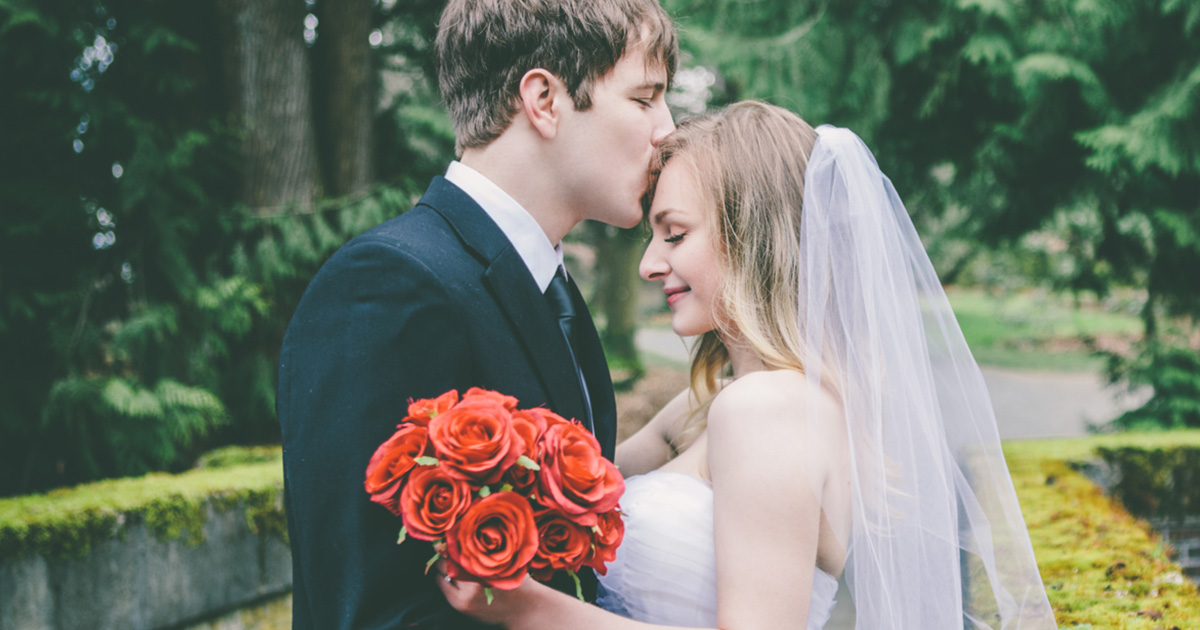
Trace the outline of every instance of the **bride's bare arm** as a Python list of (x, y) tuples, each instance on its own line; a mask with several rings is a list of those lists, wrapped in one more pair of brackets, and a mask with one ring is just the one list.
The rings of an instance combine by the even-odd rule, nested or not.
[(690, 412), (695, 401), (690, 397), (690, 390), (686, 389), (658, 411), (649, 422), (633, 435), (617, 446), (615, 462), (623, 475), (627, 477), (648, 472), (657, 469), (670, 460), (674, 453), (670, 441)]
[(831, 445), (813, 443), (805, 421), (807, 401), (805, 376), (789, 370), (750, 373), (728, 385), (713, 401), (708, 416), (708, 461), (713, 483), (717, 589), (717, 619), (719, 628), (756, 629), (791, 627), (808, 616), (817, 560), (822, 501), (818, 489), (822, 488)]

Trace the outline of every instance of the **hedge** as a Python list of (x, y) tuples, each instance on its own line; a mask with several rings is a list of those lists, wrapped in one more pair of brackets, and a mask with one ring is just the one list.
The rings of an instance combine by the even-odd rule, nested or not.
[[(1200, 621), (1200, 597), (1149, 524), (1131, 515), (1117, 500), (1106, 495), (1080, 471), (1106, 449), (1157, 449), (1200, 446), (1200, 431), (1106, 435), (1082, 439), (1008, 442), (1004, 450), (1048, 595), (1061, 628), (1090, 629), (1166, 630), (1195, 627)], [(245, 503), (252, 528), (286, 534), (282, 501), (282, 475), (279, 451), (277, 447), (264, 449), (234, 449), (215, 453), (204, 459), (205, 467), (178, 475), (154, 474), (134, 479), (111, 480), (48, 493), (0, 500), (0, 562), (22, 553), (37, 552), (51, 556), (82, 555), (99, 539), (120, 535), (122, 524), (142, 518), (159, 537), (181, 537), (194, 544), (209, 505), (222, 509)]]
[(1177, 521), (1188, 516), (1200, 515), (1200, 445), (1172, 443), (1168, 445), (1145, 448), (1135, 446), (1101, 447), (1096, 450), (1103, 460), (1112, 479), (1111, 493), (1135, 516), (1154, 520)]

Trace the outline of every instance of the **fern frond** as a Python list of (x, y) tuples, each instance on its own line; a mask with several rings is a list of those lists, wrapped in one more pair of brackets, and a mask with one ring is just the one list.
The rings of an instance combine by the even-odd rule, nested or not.
[(1140, 173), (1153, 166), (1172, 176), (1178, 176), (1182, 173), (1200, 174), (1200, 148), (1195, 143), (1200, 139), (1194, 131), (1189, 134), (1187, 130), (1196, 128), (1196, 112), (1200, 111), (1200, 65), (1196, 65), (1185, 80), (1169, 84), (1165, 90), (1150, 100), (1148, 106), (1129, 117), (1124, 124), (1112, 124), (1077, 134), (1076, 141), (1093, 151), (1086, 160), (1087, 166), (1102, 172), (1113, 172), (1120, 164), (1127, 163)]
[(122, 378), (109, 378), (100, 395), (102, 400), (109, 410), (118, 415), (133, 418), (162, 419), (164, 412), (164, 408), (158, 397), (150, 391), (130, 383)]
[(1089, 105), (1098, 110), (1107, 109), (1109, 100), (1102, 83), (1090, 66), (1079, 59), (1051, 52), (1044, 52), (1028, 55), (1018, 61), (1014, 68), (1014, 78), (1017, 86), (1027, 101), (1034, 101), (1039, 95), (1044, 84), (1066, 81), (1074, 81), (1080, 85), (1082, 96)]
[(962, 53), (965, 59), (975, 65), (985, 63), (990, 65), (1000, 63), (1004, 64), (1011, 63), (1014, 57), (1012, 46), (1008, 38), (994, 33), (982, 33), (972, 36), (964, 47)]
[(1013, 3), (1008, 0), (957, 0), (957, 7), (961, 10), (977, 10), (980, 14), (998, 19), (1007, 24), (1013, 24), (1016, 18), (1013, 8)]

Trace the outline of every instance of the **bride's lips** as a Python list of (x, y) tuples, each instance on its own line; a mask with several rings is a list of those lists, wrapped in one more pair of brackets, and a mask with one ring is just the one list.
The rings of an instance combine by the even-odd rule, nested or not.
[(690, 291), (690, 287), (676, 287), (672, 288), (665, 288), (664, 291), (666, 295), (666, 299), (668, 306), (673, 306), (676, 302), (684, 297), (684, 294)]

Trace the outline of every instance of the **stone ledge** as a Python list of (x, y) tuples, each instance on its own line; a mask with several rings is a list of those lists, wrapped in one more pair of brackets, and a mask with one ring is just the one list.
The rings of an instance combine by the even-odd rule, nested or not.
[(87, 629), (177, 629), (220, 618), (244, 607), (257, 608), (264, 602), (285, 598), (291, 587), (292, 570), (284, 514), (280, 453), (277, 447), (230, 447), (203, 457), (199, 468), (177, 474), (154, 473), (137, 478), (111, 479), (34, 495), (0, 498), (0, 630)]
[(209, 502), (200, 545), (179, 538), (162, 541), (143, 522), (126, 523), (118, 537), (96, 542), (84, 557), (48, 557), (38, 552), (0, 562), (0, 630), (86, 629), (93, 630), (149, 630), (184, 625), (291, 589), (291, 558), (287, 542), (275, 533), (253, 531), (244, 508), (217, 509)]

